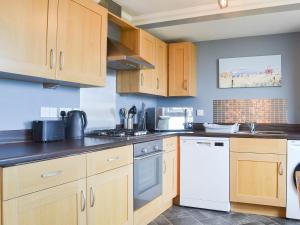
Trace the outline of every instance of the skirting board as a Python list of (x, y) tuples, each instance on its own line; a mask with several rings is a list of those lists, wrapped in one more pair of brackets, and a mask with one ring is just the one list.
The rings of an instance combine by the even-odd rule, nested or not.
[(268, 216), (280, 217), (285, 218), (286, 216), (286, 209), (284, 208), (270, 206), (258, 205), (251, 204), (237, 203), (231, 203), (231, 211), (235, 212), (244, 213), (261, 215)]

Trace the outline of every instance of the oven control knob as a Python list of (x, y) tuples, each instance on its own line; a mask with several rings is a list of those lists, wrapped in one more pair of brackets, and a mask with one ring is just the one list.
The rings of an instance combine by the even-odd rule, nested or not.
[(160, 150), (159, 149), (159, 148), (156, 144), (154, 147), (155, 152), (156, 151)]
[(148, 153), (148, 149), (146, 148), (144, 148), (140, 151), (143, 153)]

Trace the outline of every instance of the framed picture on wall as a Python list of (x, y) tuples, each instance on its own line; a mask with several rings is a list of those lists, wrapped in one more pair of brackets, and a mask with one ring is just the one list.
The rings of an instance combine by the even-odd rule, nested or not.
[(219, 88), (236, 88), (259, 87), (280, 87), (282, 84), (281, 57), (281, 55), (272, 55), (268, 56), (257, 56), (251, 57), (229, 58), (219, 59)]

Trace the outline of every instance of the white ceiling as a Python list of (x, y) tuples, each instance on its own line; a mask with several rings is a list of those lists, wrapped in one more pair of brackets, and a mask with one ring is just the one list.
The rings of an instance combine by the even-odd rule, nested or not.
[(191, 7), (197, 6), (209, 3), (213, 3), (217, 5), (217, 0), (114, 0), (114, 1), (122, 6), (125, 10), (128, 13), (132, 16), (138, 16), (146, 14), (150, 14), (160, 12), (173, 10)]
[(231, 38), (272, 34), (295, 32), (300, 32), (300, 0), (229, 0), (229, 7), (223, 10), (218, 7), (217, 0), (113, 0), (123, 7), (127, 19), (131, 20), (133, 24), (138, 25), (154, 34), (167, 41), (178, 40), (200, 41), (224, 39)]
[(300, 32), (300, 10), (295, 11), (283, 12), (278, 13), (249, 16), (218, 20), (195, 23), (150, 29), (147, 30), (166, 41), (183, 40), (189, 40), (194, 42), (201, 41), (224, 39), (242, 37), (263, 35), (285, 33), (296, 32)]

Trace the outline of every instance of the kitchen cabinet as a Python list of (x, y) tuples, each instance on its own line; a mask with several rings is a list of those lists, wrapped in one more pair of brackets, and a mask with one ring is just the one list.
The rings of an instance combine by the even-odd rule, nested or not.
[(4, 225), (61, 225), (65, 224), (70, 225), (86, 225), (86, 199), (85, 195), (86, 191), (86, 179), (82, 179), (77, 181), (58, 186), (41, 191), (26, 195), (3, 202), (2, 220)]
[(59, 80), (89, 85), (104, 86), (105, 82), (106, 74), (107, 22), (107, 10), (85, 0), (65, 0), (59, 2), (58, 9), (57, 55), (58, 59), (57, 78)]
[(168, 47), (166, 43), (158, 39), (156, 39), (156, 53), (155, 72), (157, 77), (156, 84), (156, 92), (159, 94), (157, 95), (166, 96), (168, 95)]
[(124, 146), (116, 148), (68, 157), (21, 165), (3, 168), (1, 169), (3, 190), (1, 194), (2, 204), (1, 204), (3, 225), (71, 225), (133, 225), (133, 146)]
[(87, 178), (87, 184), (88, 192), (87, 199), (89, 199), (87, 216), (89, 225), (133, 225), (133, 165), (128, 165), (106, 172)]
[(54, 58), (54, 54), (56, 47), (56, 28), (57, 20), (55, 11), (59, 0), (39, 0), (41, 1), (31, 0), (22, 1), (16, 0), (0, 0), (0, 7), (0, 71), (31, 76), (44, 78), (55, 79), (55, 68), (52, 66)]
[(276, 139), (240, 139), (232, 138), (231, 141), (230, 168), (230, 201), (232, 202), (261, 205), (279, 207), (286, 207), (286, 140)]
[(169, 44), (169, 89), (168, 96), (196, 96), (196, 85), (197, 81), (196, 76), (197, 76), (196, 71), (196, 48), (194, 44), (189, 42), (184, 42), (180, 43), (173, 43)]
[(121, 32), (121, 43), (148, 62), (154, 65), (155, 63), (155, 51), (156, 37), (155, 37), (149, 33), (141, 29), (132, 29), (128, 30), (125, 30)]
[[(20, 79), (24, 79), (41, 82), (48, 81), (65, 84), (79, 84), (83, 86), (103, 86), (105, 83), (106, 72), (107, 30), (107, 10), (91, 1), (85, 0), (43, 0), (39, 1), (31, 0), (26, 1), (4, 0), (0, 4), (0, 16), (1, 30), (0, 45), (1, 49), (0, 58), (0, 71), (19, 74), (17, 77), (12, 75), (8, 78)], [(37, 77), (42, 79), (34, 79), (31, 77)]]
[(177, 145), (178, 147), (178, 141), (177, 137), (170, 137), (172, 138), (167, 138), (163, 139), (163, 147), (164, 151), (163, 156), (163, 201), (166, 203), (173, 200), (177, 195), (178, 175), (178, 150)]
[(165, 152), (163, 155), (163, 198), (164, 202), (167, 202), (171, 200), (176, 197), (177, 193), (177, 150), (169, 152)]
[(156, 95), (167, 96), (167, 44), (143, 30), (139, 29), (140, 30), (134, 30), (126, 31), (122, 32), (121, 42), (126, 46), (132, 50), (141, 57), (149, 62), (155, 66), (155, 69), (151, 69), (128, 71), (117, 71), (117, 89), (118, 93), (138, 93)]

